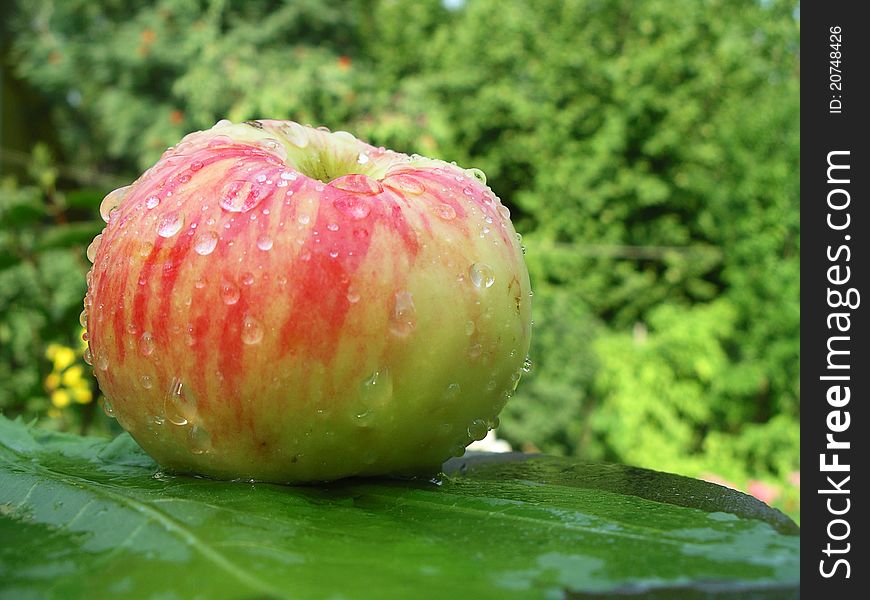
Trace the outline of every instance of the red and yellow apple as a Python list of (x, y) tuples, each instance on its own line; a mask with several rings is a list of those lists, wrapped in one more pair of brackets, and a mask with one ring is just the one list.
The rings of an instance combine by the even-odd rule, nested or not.
[(88, 250), (93, 261), (83, 315), (91, 360), (109, 412), (166, 469), (215, 477), (287, 482), (329, 480), (349, 476), (435, 472), (444, 460), (484, 436), (518, 383), (530, 343), (530, 283), (521, 248), (507, 210), (485, 184), (482, 173), (437, 160), (372, 147), (349, 134), (305, 127), (294, 122), (265, 120), (236, 124), (221, 120), (213, 129), (189, 134), (130, 186), (108, 194), (101, 209), (107, 225)]

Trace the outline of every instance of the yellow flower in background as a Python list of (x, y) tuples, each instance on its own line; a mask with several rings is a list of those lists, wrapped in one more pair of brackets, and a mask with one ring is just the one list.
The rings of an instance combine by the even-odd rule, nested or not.
[(52, 392), (51, 397), (51, 401), (54, 406), (58, 408), (64, 408), (68, 406), (71, 401), (71, 397), (69, 392), (65, 389), (59, 389)]
[(50, 391), (57, 389), (61, 382), (61, 378), (59, 374), (55, 372), (51, 372), (46, 378), (45, 383), (46, 388)]
[(53, 368), (52, 372), (46, 376), (44, 383), (46, 389), (50, 394), (51, 406), (48, 411), (48, 416), (52, 418), (60, 418), (63, 410), (74, 402), (78, 404), (88, 404), (94, 400), (90, 381), (86, 374), (84, 365), (80, 362), (86, 343), (79, 348), (71, 348), (55, 342), (47, 346), (45, 353), (46, 358), (52, 362)]
[(71, 348), (53, 343), (48, 346), (46, 350), (46, 357), (54, 362), (54, 370), (58, 372), (62, 371), (74, 363), (76, 359), (76, 352)]
[(74, 401), (79, 404), (85, 404), (89, 403), (93, 400), (93, 396), (92, 392), (89, 387), (85, 385), (81, 385), (71, 389), (71, 394)]
[(83, 380), (84, 370), (81, 364), (77, 364), (67, 369), (62, 376), (62, 382), (64, 386), (70, 387), (74, 387), (80, 384)]

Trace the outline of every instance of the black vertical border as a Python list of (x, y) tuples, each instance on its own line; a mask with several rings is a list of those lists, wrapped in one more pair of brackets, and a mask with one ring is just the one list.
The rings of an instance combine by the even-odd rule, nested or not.
[[(866, 528), (867, 495), (858, 491), (859, 487), (867, 489), (866, 457), (868, 449), (865, 439), (870, 433), (867, 408), (870, 365), (867, 347), (870, 292), (866, 284), (870, 258), (866, 239), (870, 234), (867, 181), (870, 177), (866, 140), (870, 130), (865, 113), (870, 110), (866, 81), (870, 57), (867, 40), (870, 35), (870, 21), (858, 15), (865, 3), (836, 0), (800, 4), (801, 40), (801, 224), (803, 243), (801, 266), (801, 464), (801, 586), (805, 598), (863, 598), (867, 595), (870, 566), (866, 562), (868, 539)], [(848, 342), (836, 341), (840, 349), (849, 349), (850, 355), (837, 358), (841, 363), (848, 360), (851, 368), (838, 370), (836, 374), (848, 374), (850, 381), (822, 381), (821, 376), (835, 374), (827, 366), (829, 336), (849, 336)], [(842, 27), (842, 90), (830, 89), (830, 27)], [(851, 220), (848, 229), (836, 231), (828, 227), (828, 193), (833, 189), (846, 188), (850, 198), (849, 207), (831, 217), (842, 224), (846, 210)], [(834, 410), (849, 411), (849, 429), (833, 434), (837, 440), (850, 442), (849, 450), (826, 450), (829, 412)], [(849, 183), (845, 185), (827, 183), (828, 153), (834, 151), (848, 151)], [(830, 308), (827, 298), (828, 288), (845, 290), (852, 286), (862, 295), (858, 308)], [(827, 400), (828, 387), (836, 383), (850, 386), (850, 403), (836, 409)], [(828, 329), (828, 315), (833, 312), (849, 312), (849, 333)], [(829, 464), (835, 451), (841, 464), (849, 464), (849, 472), (822, 472), (819, 455), (826, 453)], [(838, 286), (830, 284), (828, 268), (840, 264), (839, 278), (850, 266), (850, 281)], [(822, 559), (829, 573), (838, 557), (849, 561), (849, 578), (844, 564), (839, 565), (833, 577), (826, 578), (819, 572)], [(843, 250), (838, 261), (830, 261), (828, 255), (844, 244), (850, 247), (850, 261)], [(831, 530), (838, 538), (848, 531), (848, 537), (839, 541), (829, 539), (828, 526), (837, 517), (849, 522), (833, 524)], [(828, 475), (849, 494), (820, 493), (832, 489)], [(844, 510), (848, 497), (849, 511), (839, 516), (830, 514), (826, 502), (831, 499), (834, 510)], [(842, 101), (842, 113), (831, 114), (830, 102), (836, 98)], [(834, 548), (850, 548), (847, 553), (825, 555), (828, 542)], [(834, 203), (843, 203), (845, 195), (834, 193)], [(839, 413), (833, 425), (841, 424), (846, 415)], [(845, 475), (851, 478), (843, 485)]]

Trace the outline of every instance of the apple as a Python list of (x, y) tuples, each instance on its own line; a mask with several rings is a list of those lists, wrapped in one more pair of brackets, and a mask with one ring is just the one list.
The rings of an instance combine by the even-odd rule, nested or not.
[(106, 401), (104, 407), (160, 465), (169, 470), (221, 478), (293, 483), (359, 476), (436, 473), (443, 461), (487, 434), (523, 372), (530, 341), (530, 282), (521, 247), (506, 208), (485, 184), (482, 172), (437, 160), (373, 147), (345, 132), (303, 126), (291, 121), (262, 120), (236, 124), (223, 120), (209, 130), (189, 134), (131, 185), (108, 194), (100, 210), (108, 224), (87, 251), (93, 262), (82, 316), (90, 361)]

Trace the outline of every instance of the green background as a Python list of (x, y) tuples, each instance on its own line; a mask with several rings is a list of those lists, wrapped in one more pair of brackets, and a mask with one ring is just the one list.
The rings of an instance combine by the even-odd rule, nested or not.
[[(0, 5), (2, 119), (0, 155), (0, 412), (37, 419), (40, 427), (88, 433), (112, 433), (115, 426), (84, 393), (65, 401), (59, 390), (97, 389), (90, 375), (70, 372), (82, 364), (79, 324), (88, 242), (103, 227), (96, 209), (105, 193), (131, 181), (188, 131), (210, 127), (217, 119), (283, 118), (350, 131), (374, 144), (482, 168), (523, 235), (535, 293), (532, 368), (503, 414), (498, 434), (518, 449), (632, 464), (719, 481), (744, 489), (799, 518), (799, 83), (799, 10), (796, 2), (719, 0), (572, 1), (424, 0), (241, 2), (177, 0), (141, 1), (34, 0)], [(76, 352), (72, 365), (58, 357), (64, 346)]]

